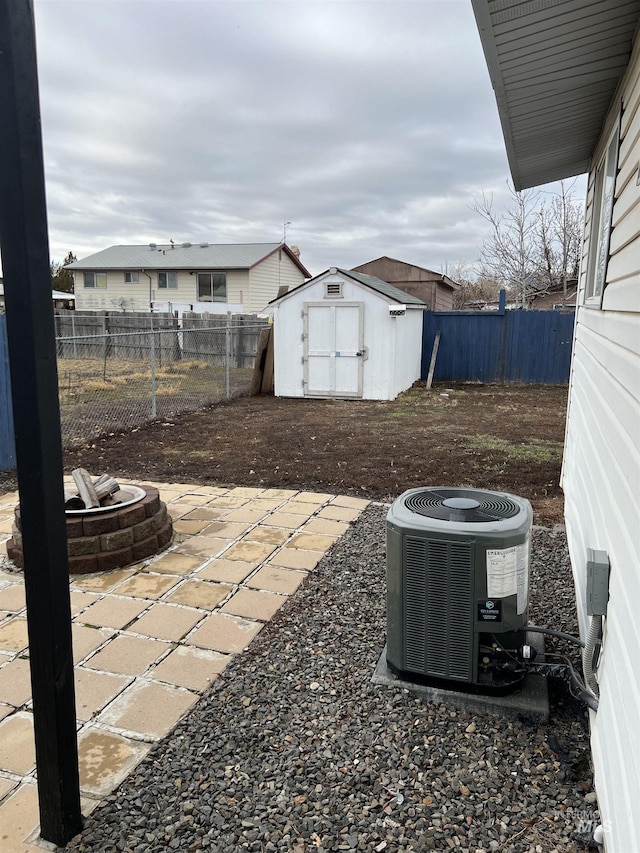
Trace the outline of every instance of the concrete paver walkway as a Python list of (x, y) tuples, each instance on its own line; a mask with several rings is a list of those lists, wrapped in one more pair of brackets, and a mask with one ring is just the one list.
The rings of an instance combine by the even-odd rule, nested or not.
[[(242, 652), (315, 567), (322, 556), (366, 507), (367, 501), (350, 497), (281, 489), (223, 488), (154, 483), (174, 522), (174, 541), (167, 551), (129, 567), (99, 574), (75, 576), (70, 579), (82, 812), (86, 814), (133, 770), (154, 742), (168, 733), (235, 656)], [(10, 570), (7, 562), (0, 566), (0, 847), (4, 853), (18, 853), (50, 847), (38, 837), (38, 814), (25, 599), (22, 574)], [(10, 538), (17, 493), (0, 496), (0, 559), (6, 560), (6, 541)]]

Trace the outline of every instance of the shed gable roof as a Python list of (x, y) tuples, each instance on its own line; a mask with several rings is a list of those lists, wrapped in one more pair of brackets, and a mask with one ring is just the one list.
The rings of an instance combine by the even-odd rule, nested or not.
[(189, 269), (250, 269), (281, 248), (306, 277), (311, 276), (308, 271), (286, 244), (278, 243), (216, 244), (194, 244), (186, 243), (171, 245), (116, 245), (71, 263), (67, 268), (78, 270), (121, 270), (166, 269), (170, 270)]
[(634, 37), (640, 22), (640, 0), (471, 0), (496, 98), (514, 185), (519, 190), (586, 172), (614, 94), (628, 64)]
[(327, 276), (335, 269), (336, 273), (359, 283), (387, 298), (410, 307), (427, 307), (424, 301), (373, 276), (337, 268), (331, 268), (318, 275), (306, 282), (301, 284), (279, 297), (268, 303), (270, 305), (288, 298), (302, 289)]
[(387, 256), (382, 256), (371, 261), (366, 262), (353, 268), (353, 271), (360, 271), (362, 267), (368, 266), (380, 262), (388, 261), (403, 267), (419, 270), (427, 273), (440, 283), (450, 287), (453, 291), (461, 286), (447, 276), (443, 274), (424, 267)]

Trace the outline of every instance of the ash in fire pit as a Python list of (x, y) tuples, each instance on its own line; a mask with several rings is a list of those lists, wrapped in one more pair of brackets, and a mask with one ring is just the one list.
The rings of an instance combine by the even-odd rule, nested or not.
[[(66, 522), (70, 574), (82, 574), (108, 570), (129, 565), (152, 556), (168, 547), (173, 539), (172, 519), (167, 512), (166, 504), (160, 500), (158, 489), (152, 486), (120, 485), (106, 474), (94, 479), (83, 469), (77, 469), (72, 473), (77, 492), (65, 492)], [(7, 542), (7, 556), (21, 569), (24, 565), (20, 512), (17, 507), (12, 532), (14, 537)]]

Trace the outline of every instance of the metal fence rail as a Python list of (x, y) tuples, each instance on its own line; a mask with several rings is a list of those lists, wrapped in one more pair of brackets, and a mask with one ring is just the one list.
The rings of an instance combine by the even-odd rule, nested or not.
[(60, 335), (56, 338), (63, 446), (68, 447), (88, 441), (102, 434), (138, 427), (157, 417), (169, 419), (184, 411), (199, 409), (216, 402), (244, 394), (249, 390), (259, 335), (266, 322), (231, 318), (195, 318), (196, 323), (184, 317), (180, 328), (161, 328), (157, 316), (146, 315), (147, 330), (140, 328), (140, 317), (130, 331), (115, 331), (103, 323), (94, 323), (90, 332), (85, 325), (81, 335)]

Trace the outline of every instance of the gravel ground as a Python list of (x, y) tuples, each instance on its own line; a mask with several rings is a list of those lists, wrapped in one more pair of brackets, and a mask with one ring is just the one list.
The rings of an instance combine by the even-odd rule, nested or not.
[[(66, 848), (81, 851), (148, 853), (155, 851), (342, 851), (452, 850), (575, 853), (589, 848), (578, 834), (580, 815), (593, 814), (587, 720), (584, 710), (561, 686), (553, 690), (550, 723), (535, 725), (423, 703), (399, 688), (375, 686), (370, 680), (385, 640), (385, 571), (384, 540), (386, 507), (372, 505), (334, 546), (298, 592), (167, 738), (157, 744), (130, 777), (87, 818), (84, 831)], [(532, 580), (532, 622), (575, 632), (573, 589), (564, 533), (538, 528), (534, 533)]]

